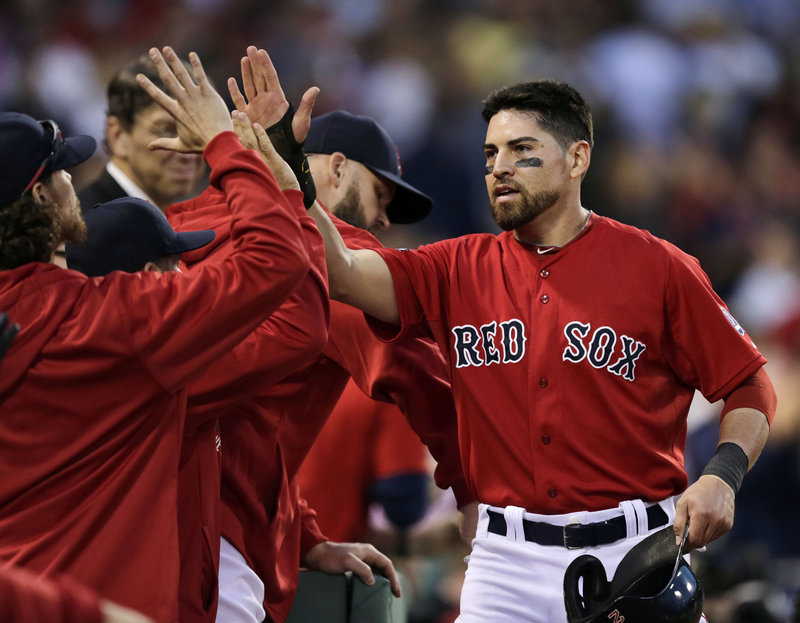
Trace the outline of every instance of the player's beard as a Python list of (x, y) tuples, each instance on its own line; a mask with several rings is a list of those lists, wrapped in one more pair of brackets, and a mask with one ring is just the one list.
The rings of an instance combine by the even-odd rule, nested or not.
[(514, 230), (530, 222), (551, 208), (560, 198), (560, 192), (549, 190), (544, 190), (531, 194), (527, 189), (520, 187), (514, 187), (519, 194), (514, 200), (499, 204), (494, 193), (490, 194), (490, 202), (492, 215), (499, 227), (506, 231)]
[(346, 192), (344, 197), (332, 208), (332, 213), (339, 218), (351, 225), (358, 228), (371, 231), (368, 225), (361, 202), (361, 198), (359, 190), (354, 182), (349, 187)]
[(60, 238), (63, 242), (75, 244), (79, 244), (85, 242), (87, 235), (87, 226), (83, 218), (80, 206), (80, 202), (76, 196), (73, 196), (69, 205), (59, 211), (58, 223)]

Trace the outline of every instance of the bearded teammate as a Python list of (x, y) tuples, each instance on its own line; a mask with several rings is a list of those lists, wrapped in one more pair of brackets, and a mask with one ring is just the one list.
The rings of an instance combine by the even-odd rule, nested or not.
[(170, 48), (164, 50), (172, 71), (156, 49), (150, 55), (169, 75), (168, 86), (175, 100), (160, 92), (157, 101), (179, 121), (179, 136), (169, 142), (174, 149), (202, 150), (213, 171), (211, 183), (226, 191), (237, 252), (225, 261), (190, 276), (116, 273), (95, 279), (47, 264), (54, 248), (63, 238), (78, 243), (77, 230), (84, 224), (69, 176), (62, 169), (95, 145), (63, 138), (53, 122), (42, 123), (11, 113), (3, 113), (2, 188), (3, 269), (0, 273), (0, 306), (23, 326), (5, 357), (0, 382), (0, 473), (0, 556), (3, 566), (17, 564), (49, 576), (66, 573), (103, 595), (160, 621), (177, 621), (179, 568), (176, 505), (179, 453), (189, 382), (246, 337), (292, 293), (309, 268), (308, 251), (302, 241), (301, 227), (268, 169), (258, 156), (243, 147), (234, 133), (228, 108), (209, 84), (196, 54), (189, 55), (197, 82), (186, 71)]
[[(398, 404), (437, 460), (436, 482), (442, 487), (452, 486), (461, 505), (472, 502), (458, 461), (455, 412), (444, 363), (431, 340), (408, 339), (389, 346), (372, 337), (359, 311), (340, 304), (332, 305), (328, 347), (313, 367), (264, 392), (221, 422), (223, 474), (223, 537), (221, 552), (219, 621), (262, 621), (285, 621), (296, 590), (300, 565), (338, 573), (345, 562), (366, 580), (372, 573), (352, 555), (371, 563), (378, 551), (364, 544), (336, 544), (328, 542), (316, 526), (315, 514), (300, 497), (294, 478), (301, 462), (350, 377), (370, 396)], [(231, 78), (229, 84), (235, 105), (265, 127), (283, 117), (289, 107), (266, 52), (251, 47), (242, 63), (244, 98)], [(167, 215), (176, 230), (207, 226), (196, 211), (169, 209)], [(337, 222), (352, 244), (370, 248), (380, 245), (368, 232)], [(360, 163), (352, 161), (339, 171), (349, 180), (380, 180)], [(294, 133), (304, 137), (310, 120), (310, 106), (305, 105), (307, 94), (295, 117)], [(264, 444), (276, 449), (273, 465), (264, 465)], [(388, 203), (391, 185), (383, 180), (384, 208), (399, 207)], [(189, 258), (189, 267), (211, 261), (213, 256)], [(218, 241), (225, 241), (225, 231), (215, 227)], [(380, 145), (397, 157), (392, 142)], [(399, 586), (391, 573), (395, 594), (399, 594)]]
[[(690, 519), (689, 547), (698, 548), (727, 532), (733, 523), (735, 493), (764, 445), (777, 400), (763, 366), (765, 360), (713, 290), (696, 260), (660, 238), (593, 213), (581, 205), (579, 185), (589, 166), (593, 140), (591, 113), (582, 96), (566, 84), (542, 80), (500, 89), (484, 101), (486, 178), (493, 216), (506, 232), (500, 235), (476, 234), (411, 250), (348, 250), (321, 209), (311, 210), (325, 236), (332, 298), (353, 304), (384, 323), (373, 328), (387, 340), (422, 331), (433, 336), (449, 362), (459, 417), (461, 452), (466, 478), (480, 501), (476, 533), (461, 599), (461, 621), (565, 622), (562, 575), (569, 562), (587, 551), (602, 560), (610, 578), (624, 553), (655, 529), (672, 523), (678, 536)], [(687, 412), (695, 388), (712, 401), (725, 399), (718, 449), (701, 477), (689, 487), (683, 464)]]

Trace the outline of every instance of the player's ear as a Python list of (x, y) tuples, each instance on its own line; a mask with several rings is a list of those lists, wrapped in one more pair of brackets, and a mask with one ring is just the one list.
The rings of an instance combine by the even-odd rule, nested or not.
[(123, 158), (127, 157), (130, 152), (130, 133), (127, 131), (118, 117), (112, 115), (107, 117), (106, 122), (106, 138), (109, 149), (112, 155)]
[(328, 166), (328, 175), (330, 183), (334, 188), (339, 188), (342, 184), (347, 171), (348, 158), (341, 152), (335, 152), (330, 155)]
[(32, 187), (30, 192), (37, 203), (43, 204), (51, 201), (55, 201), (56, 198), (51, 189), (45, 182), (38, 180)]
[(161, 268), (153, 261), (148, 261), (141, 270), (143, 272), (159, 272), (159, 273), (163, 272)]
[(591, 155), (591, 149), (588, 142), (580, 140), (573, 143), (570, 147), (568, 153), (568, 157), (570, 165), (570, 178), (582, 178), (588, 169)]

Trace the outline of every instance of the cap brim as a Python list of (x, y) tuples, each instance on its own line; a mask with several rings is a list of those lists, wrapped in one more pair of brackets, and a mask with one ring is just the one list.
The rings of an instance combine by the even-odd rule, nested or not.
[(201, 230), (199, 231), (178, 232), (174, 240), (165, 251), (165, 254), (180, 254), (201, 248), (213, 241), (215, 237), (215, 231), (211, 230)]
[(64, 145), (48, 168), (51, 172), (69, 168), (77, 165), (89, 159), (96, 152), (97, 142), (93, 137), (86, 135), (71, 136), (64, 139)]
[(372, 167), (367, 167), (372, 171), (396, 184), (396, 190), (393, 200), (387, 205), (386, 210), (389, 221), (396, 224), (410, 224), (422, 220), (431, 212), (434, 203), (431, 198), (409, 184), (400, 177), (392, 173)]

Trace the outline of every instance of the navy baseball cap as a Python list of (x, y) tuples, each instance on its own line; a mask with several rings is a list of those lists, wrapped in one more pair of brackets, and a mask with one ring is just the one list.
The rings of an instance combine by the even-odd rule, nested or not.
[(51, 120), (38, 121), (27, 115), (13, 112), (0, 112), (0, 177), (0, 207), (9, 205), (14, 202), (37, 181), (49, 173), (74, 166), (90, 158), (96, 150), (96, 142), (93, 137), (85, 135), (64, 137), (55, 122)]
[(429, 214), (433, 205), (432, 199), (403, 180), (398, 150), (386, 131), (374, 120), (366, 116), (358, 116), (344, 111), (338, 110), (313, 118), (303, 148), (306, 153), (330, 154), (340, 152), (350, 159), (359, 162), (378, 175), (390, 180), (396, 184), (396, 194), (386, 208), (389, 221), (393, 223), (406, 224), (417, 222)]
[(154, 261), (166, 255), (179, 254), (203, 247), (214, 239), (216, 233), (211, 230), (175, 232), (162, 212), (148, 201), (131, 197), (124, 197), (96, 205), (84, 214), (88, 230), (87, 239), (83, 244), (66, 244), (66, 259), (68, 268), (77, 270), (89, 276), (102, 276), (116, 270), (134, 273), (143, 268), (147, 262)]

